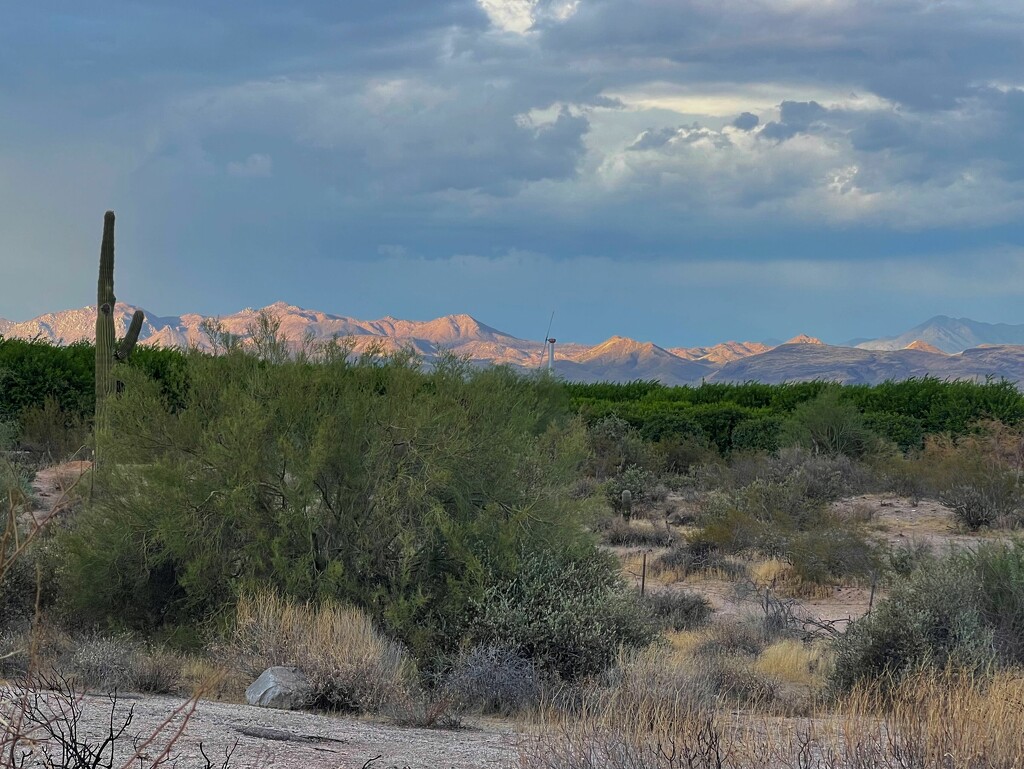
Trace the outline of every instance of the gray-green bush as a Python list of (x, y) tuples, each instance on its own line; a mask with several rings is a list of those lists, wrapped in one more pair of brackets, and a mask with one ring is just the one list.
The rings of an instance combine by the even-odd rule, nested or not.
[(993, 664), (1018, 665), (1024, 662), (1024, 543), (982, 545), (976, 551), (957, 553), (941, 559), (924, 559), (918, 569), (893, 585), (890, 595), (879, 603), (872, 614), (856, 622), (836, 642), (836, 657), (832, 684), (839, 689), (848, 689), (860, 681), (897, 679), (906, 674), (925, 667), (981, 669)]
[(570, 680), (600, 672), (610, 665), (621, 647), (641, 647), (650, 643), (657, 635), (654, 621), (635, 593), (627, 589), (611, 556), (596, 553), (586, 558), (568, 558), (563, 554), (529, 554), (524, 556), (520, 569), (513, 579), (489, 587), (474, 605), (476, 617), (471, 633), (474, 642), (508, 648), (533, 661), (542, 672)]

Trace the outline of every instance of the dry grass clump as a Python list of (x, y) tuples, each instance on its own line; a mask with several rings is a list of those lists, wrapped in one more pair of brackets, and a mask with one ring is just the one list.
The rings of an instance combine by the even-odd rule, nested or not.
[(161, 694), (178, 693), (182, 688), (182, 674), (186, 659), (181, 654), (165, 647), (142, 644), (127, 636), (106, 637), (94, 634), (68, 640), (61, 667), (81, 686), (104, 692), (127, 691)]
[(753, 664), (753, 671), (784, 683), (799, 684), (817, 688), (824, 686), (828, 665), (828, 656), (820, 644), (809, 644), (793, 639), (785, 639), (776, 642), (762, 650)]
[(453, 700), (461, 709), (474, 710), (486, 714), (511, 715), (535, 704), (540, 696), (541, 680), (534, 664), (512, 649), (494, 645), (477, 645), (463, 650), (457, 657), (443, 684), (442, 693)]
[[(823, 584), (805, 579), (791, 563), (774, 558), (753, 563), (748, 566), (748, 571), (755, 586), (761, 589), (770, 589), (777, 595), (787, 598), (828, 598), (834, 593), (833, 584)], [(845, 579), (838, 581), (843, 584), (853, 584), (852, 580)]]
[(664, 547), (671, 545), (675, 537), (666, 524), (659, 525), (647, 519), (635, 519), (627, 520), (619, 516), (615, 516), (609, 520), (602, 532), (602, 540), (606, 545), (615, 546)]
[(288, 601), (270, 590), (241, 596), (237, 606), (236, 621), (229, 645), (238, 662), (247, 673), (254, 677), (270, 666), (287, 665), (299, 667), (308, 675), (314, 686), (314, 706), (326, 709), (363, 712), (379, 712), (386, 703), (401, 699), (416, 673), (414, 666), (400, 645), (381, 636), (367, 616), (359, 609), (326, 601), (319, 604), (298, 604)]
[(695, 705), (690, 700), (649, 699), (644, 703), (624, 698), (621, 692), (609, 692), (589, 700), (569, 716), (559, 712), (523, 728), (518, 743), (521, 769), (749, 769), (767, 767), (794, 769), (1017, 769), (1024, 764), (1024, 679), (1019, 671), (974, 677), (952, 669), (906, 679), (894, 689), (859, 688), (839, 702), (833, 710), (798, 719), (773, 719), (735, 712), (732, 716)]

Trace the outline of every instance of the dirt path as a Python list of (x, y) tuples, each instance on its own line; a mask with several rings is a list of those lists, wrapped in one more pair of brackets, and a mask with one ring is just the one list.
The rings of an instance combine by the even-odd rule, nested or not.
[(36, 503), (34, 507), (22, 514), (22, 520), (29, 525), (42, 525), (52, 518), (58, 517), (71, 508), (77, 499), (84, 491), (79, 485), (87, 480), (86, 475), (93, 465), (88, 461), (71, 461), (42, 469), (35, 476), (31, 483), (32, 495)]
[[(431, 730), (400, 727), (357, 719), (300, 712), (278, 711), (228, 703), (201, 701), (188, 721), (184, 733), (171, 750), (179, 769), (199, 769), (206, 765), (199, 744), (219, 769), (227, 751), (233, 749), (229, 769), (283, 769), (290, 766), (305, 769), (478, 769), (499, 768), (510, 769), (515, 765), (516, 753), (510, 727), (486, 722), (458, 730)], [(116, 724), (121, 723), (131, 707), (134, 718), (126, 734), (148, 736), (161, 727), (174, 710), (183, 704), (180, 698), (148, 695), (136, 698), (129, 695), (118, 702)], [(86, 697), (82, 704), (82, 734), (102, 738), (108, 731), (111, 706), (105, 697)], [(180, 716), (144, 751), (151, 761), (160, 755), (181, 720)], [(130, 738), (122, 741), (113, 766), (121, 766), (135, 751)]]

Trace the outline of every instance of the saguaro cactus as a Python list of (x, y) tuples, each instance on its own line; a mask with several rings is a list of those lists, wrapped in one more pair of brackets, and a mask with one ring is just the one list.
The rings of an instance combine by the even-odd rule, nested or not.
[(103, 410), (107, 397), (118, 389), (113, 367), (118, 362), (127, 360), (135, 346), (144, 321), (144, 313), (140, 310), (135, 311), (126, 334), (119, 346), (115, 347), (115, 331), (114, 316), (116, 300), (113, 285), (114, 263), (114, 232), (115, 216), (113, 211), (106, 211), (101, 246), (97, 301), (96, 344), (95, 349), (95, 370), (96, 424), (98, 430), (102, 423)]

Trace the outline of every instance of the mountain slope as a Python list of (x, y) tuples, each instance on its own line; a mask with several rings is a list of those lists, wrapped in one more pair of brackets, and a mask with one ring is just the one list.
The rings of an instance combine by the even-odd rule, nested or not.
[[(999, 340), (1024, 338), (1024, 326), (982, 323), (939, 316), (900, 336), (863, 342), (856, 347), (829, 346), (804, 333), (777, 347), (751, 342), (729, 342), (707, 347), (665, 349), (653, 343), (615, 336), (596, 346), (568, 343), (555, 344), (556, 372), (571, 382), (657, 380), (669, 385), (698, 384), (703, 380), (776, 382), (821, 379), (849, 383), (871, 383), (925, 376), (982, 380), (988, 376), (1024, 382), (1024, 346), (1007, 345)], [(424, 321), (411, 321), (390, 317), (369, 321), (278, 303), (259, 310), (250, 308), (214, 319), (225, 330), (245, 340), (264, 311), (276, 318), (283, 336), (296, 347), (306, 339), (348, 338), (358, 354), (374, 348), (385, 353), (412, 349), (429, 364), (447, 349), (479, 366), (505, 364), (527, 372), (547, 367), (546, 347), (543, 342), (516, 338), (463, 313)], [(0, 335), (21, 338), (42, 338), (62, 345), (94, 338), (95, 308), (84, 308), (46, 314), (20, 324), (0, 319)], [(139, 341), (144, 344), (213, 349), (205, 328), (210, 319), (198, 313), (164, 317), (148, 313)], [(119, 303), (114, 310), (117, 333), (123, 335), (135, 306)]]
[(1024, 347), (1008, 346), (971, 349), (957, 356), (917, 349), (883, 351), (823, 345), (781, 345), (766, 353), (726, 364), (709, 379), (715, 381), (779, 383), (789, 381), (825, 380), (849, 384), (876, 384), (888, 380), (900, 380), (916, 377), (932, 376), (942, 379), (965, 379), (981, 381), (990, 376), (1020, 382), (1024, 379)]
[(965, 350), (983, 345), (1024, 345), (1024, 325), (994, 324), (975, 321), (965, 318), (955, 318), (939, 315), (897, 336), (880, 338), (861, 342), (856, 346), (861, 349), (878, 350), (897, 350), (905, 348), (917, 341), (925, 342), (947, 353), (959, 353)]

